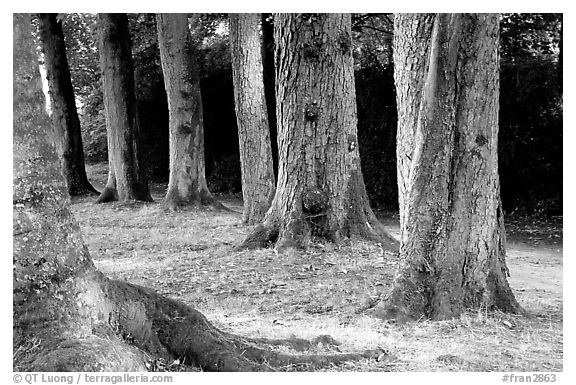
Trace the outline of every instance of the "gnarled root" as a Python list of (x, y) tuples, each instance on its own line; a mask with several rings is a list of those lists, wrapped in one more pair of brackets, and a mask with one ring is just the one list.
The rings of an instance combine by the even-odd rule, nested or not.
[(287, 370), (297, 367), (309, 370), (327, 365), (367, 358), (375, 358), (383, 353), (379, 350), (357, 353), (317, 355), (290, 355), (273, 351), (269, 347), (280, 345), (292, 346), (297, 351), (305, 350), (320, 342), (337, 345), (331, 337), (323, 336), (311, 341), (296, 338), (284, 339), (250, 339), (228, 333), (216, 328), (200, 312), (179, 302), (161, 296), (149, 289), (123, 282), (109, 280), (96, 271), (78, 284), (90, 286), (84, 292), (88, 302), (82, 305), (91, 309), (91, 334), (85, 335), (74, 334), (68, 335), (62, 330), (55, 332), (45, 331), (41, 333), (44, 341), (35, 358), (21, 370), (41, 371), (146, 371), (146, 360), (152, 358), (179, 359), (189, 365), (198, 367), (206, 371), (266, 371)]

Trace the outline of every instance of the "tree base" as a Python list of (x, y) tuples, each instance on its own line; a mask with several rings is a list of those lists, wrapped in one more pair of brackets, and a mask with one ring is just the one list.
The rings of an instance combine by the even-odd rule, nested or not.
[(95, 203), (106, 203), (116, 201), (119, 199), (117, 191), (115, 188), (105, 187), (98, 198), (97, 199)]
[(399, 242), (387, 232), (374, 215), (366, 221), (362, 223), (348, 224), (338, 231), (330, 230), (328, 225), (324, 221), (309, 217), (305, 219), (293, 219), (283, 223), (279, 220), (272, 220), (265, 218), (263, 222), (257, 225), (241, 244), (235, 250), (252, 249), (270, 247), (274, 247), (278, 250), (289, 248), (305, 249), (313, 238), (321, 239), (338, 244), (345, 239), (363, 239), (379, 243), (385, 251), (398, 252)]
[[(490, 296), (485, 301), (476, 303), (472, 306), (464, 304), (467, 302), (471, 304), (471, 301), (466, 301), (449, 303), (434, 296), (429, 298), (424, 295), (426, 291), (422, 288), (418, 289), (412, 284), (402, 287), (396, 283), (390, 295), (374, 306), (366, 314), (382, 320), (391, 321), (402, 324), (423, 319), (428, 319), (438, 321), (456, 318), (467, 311), (474, 310), (485, 309), (488, 311), (498, 311), (527, 316), (526, 312), (518, 303), (511, 292), (497, 291)], [(466, 294), (462, 298), (467, 298)]]
[(182, 208), (189, 206), (208, 207), (217, 211), (225, 211), (236, 212), (228, 208), (220, 202), (207, 190), (203, 190), (189, 197), (180, 197), (177, 191), (169, 191), (162, 202), (162, 207), (168, 211), (178, 211)]
[(87, 182), (86, 184), (69, 189), (68, 194), (72, 197), (84, 196), (91, 195), (100, 195), (100, 191), (99, 193), (91, 184)]
[[(102, 192), (98, 198), (95, 203), (107, 203), (115, 201), (119, 201), (120, 199), (117, 189), (108, 187), (106, 187)], [(154, 201), (148, 191), (144, 191), (140, 196), (136, 196), (126, 197), (121, 202), (131, 202), (135, 201), (142, 202), (152, 202)]]

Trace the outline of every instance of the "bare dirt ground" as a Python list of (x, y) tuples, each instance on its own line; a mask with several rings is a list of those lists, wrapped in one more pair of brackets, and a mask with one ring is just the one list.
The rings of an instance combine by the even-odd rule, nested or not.
[[(220, 197), (222, 202), (236, 212), (218, 212), (190, 207), (177, 213), (161, 211), (160, 204), (166, 186), (152, 185), (155, 203), (113, 204), (95, 205), (93, 197), (74, 199), (72, 209), (80, 223), (86, 242), (97, 267), (110, 277), (154, 288), (159, 292), (197, 308), (219, 327), (245, 336), (275, 338), (296, 336), (310, 339), (327, 333), (339, 342), (339, 346), (318, 344), (310, 353), (352, 352), (381, 347), (395, 359), (379, 361), (372, 359), (325, 368), (331, 371), (563, 371), (562, 217), (537, 221), (530, 218), (509, 218), (507, 227), (508, 239), (508, 264), (511, 272), (510, 283), (520, 303), (528, 311), (529, 317), (482, 311), (469, 312), (454, 320), (433, 322), (424, 320), (405, 325), (398, 325), (373, 319), (364, 312), (390, 289), (397, 262), (395, 254), (383, 252), (377, 243), (352, 241), (338, 246), (328, 243), (313, 243), (307, 251), (290, 251), (280, 254), (271, 249), (236, 252), (233, 247), (242, 241), (251, 228), (241, 224), (241, 201), (236, 197)], [(107, 177), (101, 166), (91, 166), (88, 171), (98, 189)], [(381, 214), (381, 220), (392, 234), (397, 236), (399, 231), (397, 217)], [(271, 347), (298, 355), (287, 347)]]

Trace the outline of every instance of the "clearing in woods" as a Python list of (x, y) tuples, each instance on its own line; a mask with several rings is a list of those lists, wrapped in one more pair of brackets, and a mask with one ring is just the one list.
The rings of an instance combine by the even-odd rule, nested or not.
[[(395, 255), (384, 253), (376, 243), (354, 241), (338, 246), (327, 243), (313, 243), (307, 251), (289, 251), (279, 254), (270, 249), (236, 252), (233, 247), (242, 241), (252, 228), (241, 224), (241, 200), (235, 197), (219, 197), (223, 204), (237, 212), (215, 212), (204, 209), (190, 208), (175, 213), (162, 211), (159, 204), (164, 195), (166, 185), (151, 184), (154, 203), (113, 204), (95, 205), (93, 197), (74, 199), (72, 209), (80, 223), (84, 237), (96, 266), (109, 277), (145, 286), (197, 308), (219, 327), (245, 336), (275, 338), (296, 336), (311, 339), (319, 335), (331, 335), (340, 345), (318, 343), (309, 353), (349, 352), (382, 347), (396, 359), (379, 361), (373, 358), (323, 369), (333, 371), (563, 371), (562, 232), (562, 217), (539, 220), (528, 218), (507, 218), (508, 256), (507, 261), (511, 272), (510, 283), (521, 305), (531, 314), (527, 317), (500, 313), (471, 312), (453, 320), (433, 322), (423, 320), (402, 326), (376, 320), (364, 313), (390, 289), (397, 262)], [(106, 179), (106, 164), (88, 166), (88, 172), (96, 188), (102, 188)], [(391, 233), (398, 237), (399, 231), (397, 216), (379, 215), (380, 219)], [(270, 347), (298, 355), (288, 347)]]

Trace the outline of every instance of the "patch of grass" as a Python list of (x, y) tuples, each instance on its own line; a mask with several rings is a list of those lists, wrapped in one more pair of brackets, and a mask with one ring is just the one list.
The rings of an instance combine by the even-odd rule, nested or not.
[[(380, 347), (395, 359), (368, 359), (323, 369), (333, 371), (557, 371), (563, 370), (562, 259), (553, 249), (546, 249), (546, 257), (553, 254), (555, 263), (547, 265), (547, 274), (560, 280), (547, 279), (546, 287), (531, 278), (532, 270), (525, 270), (539, 257), (538, 249), (531, 248), (530, 259), (522, 258), (523, 249), (509, 248), (516, 256), (510, 265), (515, 284), (523, 289), (514, 292), (521, 304), (531, 315), (527, 317), (499, 313), (469, 312), (454, 320), (433, 322), (426, 320), (400, 326), (369, 317), (363, 312), (389, 291), (397, 264), (397, 256), (384, 252), (376, 243), (351, 241), (339, 246), (328, 243), (315, 243), (306, 251), (289, 250), (281, 255), (270, 249), (233, 251), (252, 228), (241, 225), (241, 214), (194, 208), (168, 213), (160, 209), (161, 195), (154, 195), (155, 203), (121, 205), (116, 203), (95, 205), (92, 198), (75, 199), (72, 208), (81, 225), (85, 240), (97, 267), (110, 277), (150, 287), (165, 295), (182, 301), (200, 310), (220, 328), (249, 337), (278, 338), (298, 337), (312, 339), (320, 335), (331, 335), (340, 345), (317, 343), (306, 353), (327, 353), (361, 351)], [(241, 211), (241, 202), (230, 196), (221, 200), (236, 211)], [(396, 219), (384, 221), (386, 227), (397, 233)], [(270, 348), (296, 354), (300, 354), (289, 347), (274, 346)], [(307, 368), (293, 367), (285, 370), (303, 370)]]

